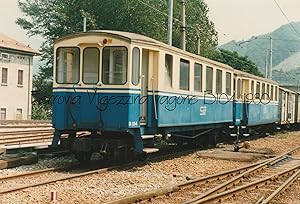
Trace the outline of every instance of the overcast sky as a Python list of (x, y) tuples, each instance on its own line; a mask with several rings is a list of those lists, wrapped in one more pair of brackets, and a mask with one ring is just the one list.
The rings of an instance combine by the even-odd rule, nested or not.
[(25, 45), (30, 44), (31, 48), (38, 49), (42, 41), (42, 39), (37, 37), (33, 37), (29, 38), (26, 34), (26, 31), (22, 29), (17, 25), (15, 23), (16, 19), (23, 16), (18, 6), (18, 0), (1, 0), (0, 15), (0, 32), (1, 32), (13, 38), (22, 43), (27, 44)]
[[(215, 24), (216, 29), (219, 33), (219, 45), (232, 40), (240, 40), (249, 38), (254, 35), (267, 33), (272, 31), (284, 24), (289, 23), (287, 21), (273, 0), (204, 0), (210, 9), (209, 14), (210, 18)], [(29, 38), (24, 30), (20, 29), (15, 23), (16, 19), (22, 15), (17, 5), (17, 0), (1, 0), (0, 15), (0, 32), (10, 36), (23, 43), (30, 44), (33, 48), (38, 49), (42, 41), (40, 38), (34, 37)], [(300, 21), (300, 0), (276, 0), (290, 20), (295, 22)]]
[[(209, 13), (210, 19), (215, 23), (215, 27), (219, 34), (219, 44), (223, 44), (229, 41), (234, 40), (241, 40), (250, 38), (252, 36), (266, 33), (271, 32), (276, 29), (282, 25), (287, 24), (288, 22), (276, 4), (274, 0), (204, 0), (207, 4), (210, 10)], [(300, 0), (276, 0), (284, 12), (290, 20), (295, 22), (300, 21)]]

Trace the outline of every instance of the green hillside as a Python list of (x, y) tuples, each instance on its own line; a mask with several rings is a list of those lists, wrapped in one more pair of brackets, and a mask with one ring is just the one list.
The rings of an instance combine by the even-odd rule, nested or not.
[(293, 84), (300, 81), (300, 75), (294, 73), (299, 73), (300, 61), (299, 62), (300, 46), (300, 22), (292, 23), (293, 27), (298, 31), (299, 35), (295, 32), (290, 24), (284, 25), (272, 32), (264, 35), (254, 36), (248, 40), (242, 41), (232, 41), (220, 46), (220, 48), (232, 51), (235, 51), (244, 56), (248, 56), (248, 58), (256, 63), (262, 73), (265, 73), (265, 69), (266, 53), (267, 55), (267, 60), (269, 60), (270, 42), (270, 36), (273, 40), (273, 67), (277, 70), (273, 72), (273, 79), (278, 81), (283, 84)]
[[(232, 41), (220, 46), (220, 48), (225, 49), (232, 51), (235, 51), (242, 55), (247, 56), (256, 63), (262, 70), (265, 66), (265, 51), (269, 52), (270, 46), (270, 37), (274, 38), (273, 39), (273, 66), (277, 65), (285, 59), (296, 53), (300, 51), (300, 37), (292, 30), (291, 26), (288, 24), (283, 26), (270, 33), (264, 35), (254, 36), (248, 40), (244, 41)], [(298, 23), (293, 23), (293, 25), (300, 34), (300, 22), (296, 22)]]

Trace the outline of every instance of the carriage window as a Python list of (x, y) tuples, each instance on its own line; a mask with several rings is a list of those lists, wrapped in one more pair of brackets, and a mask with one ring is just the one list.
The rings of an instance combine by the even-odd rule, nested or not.
[(262, 96), (261, 98), (264, 100), (266, 98), (265, 95), (266, 97), (265, 87), (265, 83), (262, 83), (262, 88), (261, 92)]
[(216, 75), (216, 93), (218, 94), (222, 94), (222, 70), (217, 70)]
[(254, 96), (254, 81), (252, 79), (251, 84), (251, 95)]
[(226, 73), (226, 93), (227, 95), (231, 95), (231, 73), (227, 72)]
[(79, 82), (79, 52), (80, 54), (79, 48), (78, 48), (72, 47), (74, 48), (58, 48), (56, 52), (56, 79), (57, 83), (65, 83), (74, 84)]
[(123, 47), (106, 47), (103, 49), (102, 64), (102, 82), (105, 84), (109, 84), (118, 85), (125, 84), (127, 80), (126, 73), (127, 75), (127, 48)]
[(279, 100), (278, 99), (278, 87), (275, 87), (275, 101)]
[(256, 99), (260, 99), (260, 82), (257, 82), (256, 85), (256, 92), (255, 97)]
[(241, 85), (241, 79), (238, 79), (237, 82), (237, 99), (241, 99), (242, 97), (242, 93), (241, 95), (242, 90)]
[(206, 92), (210, 93), (212, 92), (213, 78), (213, 68), (211, 67), (207, 67), (206, 70)]
[(168, 79), (166, 83), (167, 84), (171, 87), (172, 87), (172, 81), (173, 65), (173, 56), (168, 54), (166, 54), (165, 57), (165, 77), (169, 78)]
[(181, 59), (180, 62), (180, 83), (179, 88), (182, 90), (189, 90), (189, 61)]
[(195, 63), (194, 68), (194, 91), (202, 92), (202, 65), (197, 63)]
[(267, 88), (266, 92), (265, 96), (266, 94), (266, 100), (270, 100), (270, 86), (271, 85), (267, 84)]
[(274, 93), (274, 88), (272, 84), (271, 86), (271, 89), (270, 98), (273, 102), (274, 98), (274, 94), (273, 91)]
[(97, 84), (99, 80), (99, 57), (100, 53), (98, 48), (85, 48), (83, 54), (83, 82), (87, 84)]
[(139, 81), (140, 64), (140, 52), (139, 48), (135, 47), (134, 49), (133, 47), (132, 56), (132, 84), (134, 85), (138, 85)]

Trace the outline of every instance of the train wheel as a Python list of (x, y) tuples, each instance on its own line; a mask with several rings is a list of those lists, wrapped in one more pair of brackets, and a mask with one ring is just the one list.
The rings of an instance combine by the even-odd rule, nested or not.
[(90, 163), (91, 155), (93, 154), (90, 152), (86, 152), (82, 151), (80, 152), (76, 152), (75, 155), (76, 158), (81, 164), (86, 165)]

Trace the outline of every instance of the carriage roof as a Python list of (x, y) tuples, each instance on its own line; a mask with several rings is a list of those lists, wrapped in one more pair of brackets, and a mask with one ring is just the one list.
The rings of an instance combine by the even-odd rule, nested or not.
[(173, 46), (171, 46), (167, 44), (146, 36), (134, 33), (122, 31), (108, 30), (93, 30), (86, 32), (74, 33), (58, 39), (54, 42), (57, 42), (70, 38), (76, 37), (93, 35), (97, 34), (108, 35), (116, 37), (130, 42), (144, 43), (159, 47), (171, 51), (178, 53), (182, 55), (186, 55), (191, 58), (200, 60), (213, 66), (217, 66), (228, 69), (232, 71), (236, 74), (240, 76), (252, 78), (259, 80), (277, 84), (277, 82), (261, 77), (241, 71), (237, 70), (226, 64), (221, 63), (189, 52), (185, 51)]

